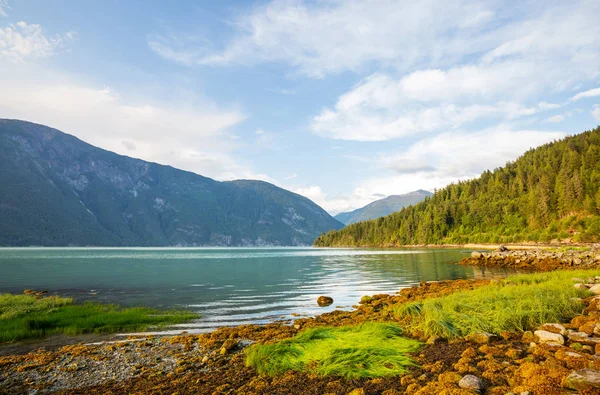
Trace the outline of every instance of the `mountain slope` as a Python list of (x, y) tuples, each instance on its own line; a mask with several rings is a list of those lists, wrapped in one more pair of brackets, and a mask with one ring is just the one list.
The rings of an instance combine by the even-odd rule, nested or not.
[(418, 204), (382, 218), (353, 224), (337, 232), (332, 231), (320, 236), (315, 242), (315, 246), (396, 246), (416, 244), (440, 244), (445, 243), (547, 241), (558, 239), (592, 242), (600, 240), (600, 127), (592, 130), (530, 150), (515, 161), (493, 171), (486, 171), (477, 179), (449, 185)]
[(334, 218), (347, 225), (358, 222), (377, 218), (388, 215), (410, 205), (413, 205), (425, 199), (425, 197), (432, 196), (432, 193), (424, 190), (419, 190), (401, 195), (392, 195), (382, 199), (373, 202), (363, 207), (350, 212), (345, 212), (335, 215)]
[(260, 181), (219, 182), (190, 172), (123, 156), (94, 147), (72, 136), (51, 128), (23, 121), (0, 119), (0, 241), (3, 246), (41, 245), (48, 246), (85, 245), (114, 246), (297, 245), (310, 244), (320, 232), (343, 227), (340, 223), (307, 198)]

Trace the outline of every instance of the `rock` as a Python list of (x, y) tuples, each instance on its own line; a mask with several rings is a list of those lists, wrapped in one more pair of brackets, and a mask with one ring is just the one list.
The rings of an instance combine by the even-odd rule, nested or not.
[(568, 334), (569, 341), (570, 340), (574, 342), (579, 342), (584, 344), (593, 345), (600, 343), (600, 338), (594, 338), (590, 337), (587, 333), (583, 332), (573, 332)]
[(319, 296), (317, 300), (317, 304), (322, 307), (331, 305), (334, 301), (333, 298), (332, 298), (328, 296)]
[(220, 350), (220, 354), (223, 355), (227, 354), (229, 352), (237, 346), (238, 342), (235, 340), (231, 339), (227, 339), (223, 344), (221, 349)]
[(475, 376), (470, 374), (469, 374), (467, 375), (466, 375), (460, 380), (458, 384), (460, 388), (465, 389), (473, 390), (479, 392), (483, 390), (484, 386), (482, 380)]
[(600, 295), (600, 284), (595, 284), (597, 285), (593, 285), (590, 289), (589, 287), (589, 291), (595, 294), (596, 295)]
[(467, 340), (469, 340), (479, 344), (486, 344), (498, 337), (495, 335), (490, 333), (484, 332), (475, 332), (467, 337)]
[(441, 337), (437, 336), (432, 336), (427, 339), (426, 343), (431, 345), (439, 342), (443, 339)]
[(566, 333), (566, 329), (563, 325), (555, 323), (548, 323), (543, 325), (538, 329), (542, 330), (563, 335), (567, 334)]
[(583, 369), (572, 372), (569, 376), (565, 378), (563, 387), (570, 389), (578, 390), (580, 391), (595, 388), (600, 388), (600, 371), (591, 369)]
[(505, 252), (509, 250), (508, 249), (506, 246), (503, 245), (500, 245), (497, 250), (497, 251), (501, 252)]
[(297, 324), (295, 324), (294, 327), (297, 331), (298, 330), (301, 328), (301, 325)]
[(365, 390), (362, 388), (356, 388), (347, 394), (350, 395), (365, 395)]
[(359, 302), (361, 304), (367, 304), (373, 300), (374, 300), (374, 298), (368, 295), (366, 295), (362, 297)]
[(525, 333), (524, 331), (522, 338), (522, 342), (526, 343), (530, 343), (534, 341), (535, 339), (534, 333), (530, 331), (526, 331)]
[(471, 257), (475, 259), (479, 259), (483, 257), (483, 254), (479, 252), (475, 251), (474, 250), (471, 254)]
[(585, 284), (581, 283), (578, 283), (574, 284), (574, 286), (576, 289), (584, 290), (587, 290), (588, 288)]
[(534, 332), (534, 334), (537, 339), (539, 343), (549, 343), (564, 344), (564, 338), (561, 334), (549, 332), (549, 331), (542, 330), (538, 330)]

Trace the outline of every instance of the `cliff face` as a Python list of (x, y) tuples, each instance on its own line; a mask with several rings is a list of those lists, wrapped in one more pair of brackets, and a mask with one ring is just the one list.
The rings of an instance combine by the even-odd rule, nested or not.
[(268, 245), (309, 245), (322, 232), (344, 226), (309, 199), (261, 181), (220, 182), (189, 172), (120, 155), (94, 147), (74, 137), (48, 127), (17, 120), (0, 120), (0, 219), (0, 245), (9, 246), (34, 245), (53, 246), (82, 245), (115, 246), (245, 246)]

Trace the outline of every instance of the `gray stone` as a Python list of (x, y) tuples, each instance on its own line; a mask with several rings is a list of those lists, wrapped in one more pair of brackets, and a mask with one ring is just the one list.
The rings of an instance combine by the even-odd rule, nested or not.
[(537, 339), (539, 343), (549, 343), (564, 344), (564, 338), (561, 334), (549, 332), (549, 331), (542, 330), (538, 330), (534, 332), (534, 334)]
[(483, 257), (482, 253), (475, 251), (474, 250), (471, 254), (471, 257), (477, 259), (479, 259)]
[(591, 369), (584, 369), (572, 372), (564, 381), (564, 387), (569, 389), (580, 390), (578, 391), (595, 388), (600, 388), (600, 371)]
[(596, 295), (600, 295), (600, 284), (595, 284), (597, 285), (593, 285), (590, 289), (589, 287), (589, 291), (595, 294)]
[(482, 380), (477, 377), (473, 375), (467, 374), (469, 375), (466, 375), (460, 380), (458, 384), (460, 388), (473, 390), (479, 392), (483, 390), (484, 386)]

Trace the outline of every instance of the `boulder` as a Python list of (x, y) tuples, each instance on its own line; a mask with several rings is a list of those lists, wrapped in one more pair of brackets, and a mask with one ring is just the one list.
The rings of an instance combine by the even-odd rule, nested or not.
[(584, 290), (587, 290), (588, 288), (585, 284), (581, 283), (578, 283), (574, 284), (574, 286), (576, 289)]
[(509, 250), (508, 249), (506, 246), (503, 245), (500, 245), (497, 250), (497, 251), (501, 252), (505, 252)]
[(544, 330), (538, 330), (534, 332), (534, 334), (539, 343), (547, 343), (564, 344), (564, 337), (560, 334), (551, 332)]
[(600, 389), (600, 371), (591, 369), (583, 369), (581, 370), (573, 371), (570, 375), (565, 378), (563, 386), (566, 388), (580, 391), (592, 389)]
[(458, 384), (460, 388), (465, 389), (472, 390), (477, 392), (481, 392), (484, 388), (484, 385), (481, 379), (476, 376), (469, 374), (467, 375), (466, 375), (460, 380)]
[(475, 259), (479, 259), (483, 257), (483, 254), (479, 252), (475, 251), (474, 250), (471, 254), (471, 257)]
[(593, 285), (590, 289), (589, 287), (589, 291), (595, 294), (596, 295), (600, 295), (600, 284), (595, 284), (597, 285)]
[(331, 305), (334, 301), (333, 298), (332, 298), (328, 296), (319, 296), (317, 300), (317, 304), (322, 307)]
[(548, 323), (543, 325), (538, 329), (554, 333), (557, 333), (561, 335), (565, 335), (566, 333), (566, 329), (563, 325), (555, 323)]

